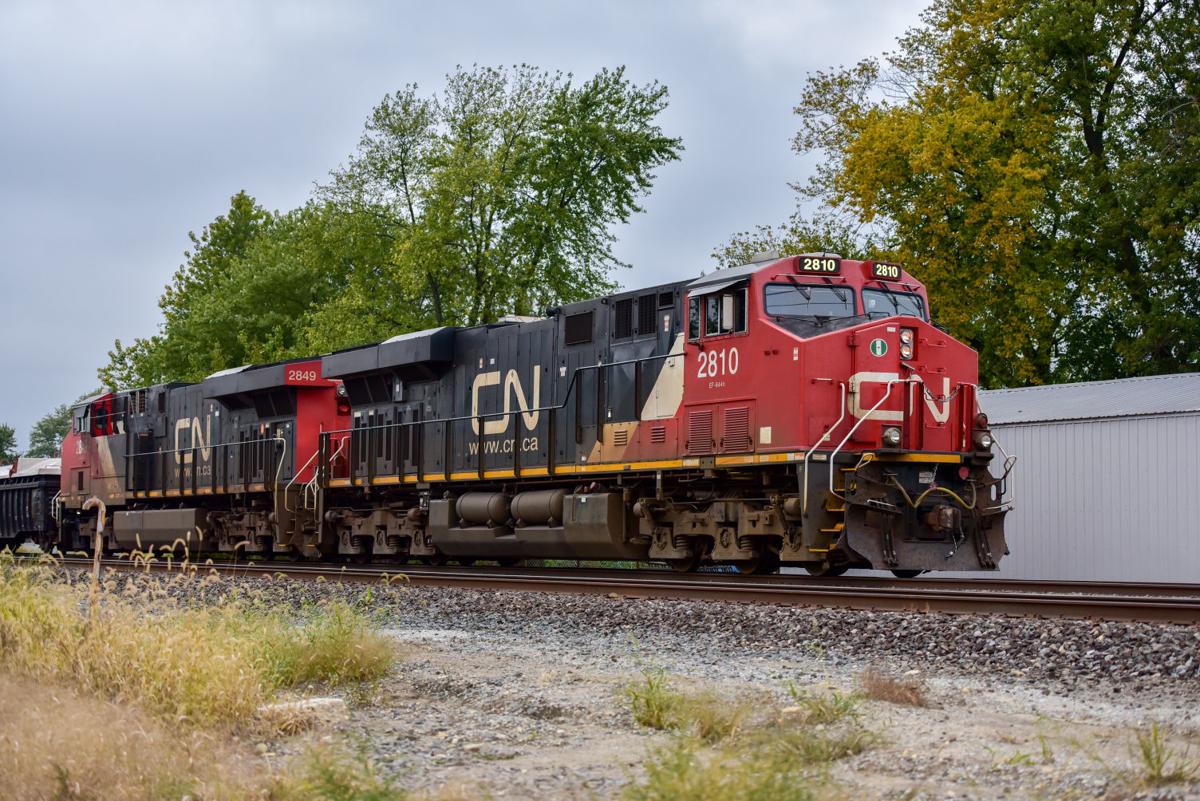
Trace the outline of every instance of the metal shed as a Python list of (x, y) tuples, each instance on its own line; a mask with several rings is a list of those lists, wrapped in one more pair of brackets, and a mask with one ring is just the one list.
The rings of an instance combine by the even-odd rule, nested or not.
[(1001, 562), (1000, 576), (1017, 579), (1092, 580), (1200, 583), (1200, 410), (1200, 372), (1164, 376), (986, 391), (980, 393), (980, 404), (989, 417), (998, 442), (1019, 459), (1012, 480), (1016, 503), (1005, 524), (1011, 554)]

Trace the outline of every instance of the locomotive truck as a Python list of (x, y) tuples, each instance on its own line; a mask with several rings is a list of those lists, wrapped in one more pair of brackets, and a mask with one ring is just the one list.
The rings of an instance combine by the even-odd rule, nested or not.
[(433, 328), (314, 358), (223, 371), (195, 384), (169, 384), (103, 394), (76, 406), (63, 444), (61, 490), (53, 500), (57, 528), (36, 536), (64, 549), (160, 549), (431, 563), (552, 559), (653, 561), (687, 572), (705, 564), (733, 565), (742, 573), (770, 572), (789, 564), (825, 576), (861, 566), (909, 576), (928, 570), (992, 570), (1006, 551), (1003, 529), (1010, 456), (993, 466), (994, 439), (977, 404), (977, 354), (931, 322), (926, 288), (899, 264), (808, 253), (771, 258), (700, 277), (563, 305), (538, 318), (506, 318), (486, 326)]

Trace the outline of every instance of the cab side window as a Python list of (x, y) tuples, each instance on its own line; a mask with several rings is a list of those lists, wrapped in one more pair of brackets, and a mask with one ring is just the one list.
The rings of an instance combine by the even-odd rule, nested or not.
[(689, 298), (688, 329), (688, 339), (694, 341), (700, 338), (702, 328), (705, 337), (717, 336), (747, 331), (747, 305), (748, 289), (743, 286)]

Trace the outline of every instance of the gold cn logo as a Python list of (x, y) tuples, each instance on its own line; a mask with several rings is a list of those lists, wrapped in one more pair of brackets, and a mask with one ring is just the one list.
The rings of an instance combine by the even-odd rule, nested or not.
[[(897, 410), (878, 409), (871, 411), (872, 404), (864, 403), (861, 399), (861, 387), (867, 384), (878, 384), (883, 386), (885, 391), (888, 384), (900, 381), (900, 374), (893, 372), (880, 372), (864, 371), (853, 374), (850, 379), (850, 394), (848, 400), (848, 411), (855, 417), (861, 419), (867, 418), (883, 422), (901, 422), (904, 418), (904, 412)], [(936, 423), (944, 423), (948, 420), (950, 411), (950, 378), (943, 375), (941, 397), (938, 398), (925, 389), (923, 381), (915, 390), (921, 392), (925, 404)], [(891, 397), (903, 399), (903, 395), (894, 389)]]
[(175, 463), (191, 464), (193, 460), (193, 454), (191, 450), (182, 453), (181, 434), (190, 429), (191, 435), (191, 443), (190, 448), (199, 449), (202, 461), (208, 462), (210, 457), (211, 429), (211, 416), (206, 416), (205, 429), (201, 429), (199, 418), (185, 419), (180, 419), (176, 422), (174, 434), (175, 446)]
[[(512, 414), (512, 401), (515, 400), (526, 428), (531, 431), (537, 426), (540, 414), (536, 409), (540, 395), (540, 365), (534, 364), (533, 370), (532, 403), (526, 395), (517, 371), (513, 369), (508, 370), (503, 381), (503, 417), (483, 420), (483, 435), (503, 434), (508, 431)], [(501, 372), (497, 370), (477, 374), (473, 381), (471, 406), (472, 428), (476, 435), (480, 434), (479, 425), (480, 407), (479, 398), (481, 390), (488, 387), (501, 385)]]

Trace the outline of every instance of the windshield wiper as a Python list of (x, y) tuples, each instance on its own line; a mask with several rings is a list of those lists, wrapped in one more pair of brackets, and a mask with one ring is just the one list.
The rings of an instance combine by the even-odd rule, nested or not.
[(779, 314), (771, 315), (775, 321), (792, 320), (802, 320), (810, 323), (817, 327), (822, 327), (828, 324), (835, 319), (844, 319), (829, 315), (805, 314), (791, 314), (785, 315)]

